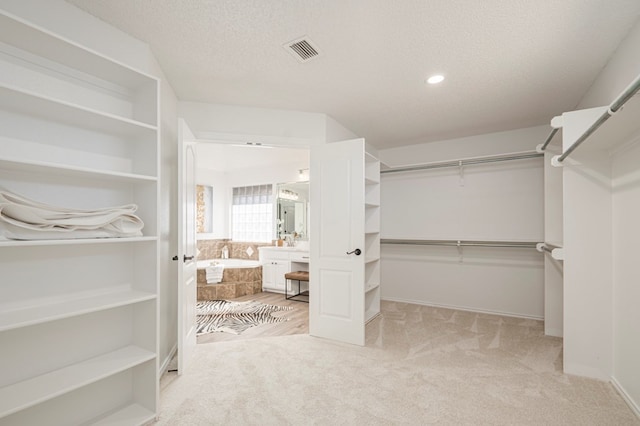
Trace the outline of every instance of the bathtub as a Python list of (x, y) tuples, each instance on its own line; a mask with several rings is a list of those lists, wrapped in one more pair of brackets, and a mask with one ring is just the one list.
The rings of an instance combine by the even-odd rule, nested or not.
[(213, 262), (223, 265), (225, 269), (246, 268), (254, 268), (262, 265), (258, 260), (236, 259), (211, 259), (209, 260), (197, 260), (197, 269), (203, 269), (210, 265)]
[[(262, 266), (260, 262), (256, 260), (238, 259), (208, 259), (208, 260), (197, 260), (197, 296), (198, 300), (224, 300), (258, 293), (262, 291)], [(206, 280), (206, 267), (213, 262), (224, 265), (223, 277), (220, 283), (212, 284), (208, 284)]]

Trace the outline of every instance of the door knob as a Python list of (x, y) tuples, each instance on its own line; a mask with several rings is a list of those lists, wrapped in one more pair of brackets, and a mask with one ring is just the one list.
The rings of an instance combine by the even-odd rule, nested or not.
[(189, 260), (193, 260), (194, 258), (194, 256), (188, 256), (184, 255), (183, 259), (183, 263), (184, 261), (185, 263)]
[(350, 252), (346, 252), (347, 255), (354, 254), (358, 256), (362, 253), (360, 249), (356, 248), (356, 249)]

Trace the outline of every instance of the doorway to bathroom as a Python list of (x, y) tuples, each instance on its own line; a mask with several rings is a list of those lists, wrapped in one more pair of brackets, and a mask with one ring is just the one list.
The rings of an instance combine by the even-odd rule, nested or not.
[[(264, 306), (279, 306), (287, 309), (269, 313), (273, 318), (286, 318), (286, 321), (268, 322), (246, 329), (239, 333), (220, 331), (198, 334), (197, 343), (205, 343), (261, 337), (308, 333), (309, 304), (285, 299), (284, 291), (287, 284), (283, 277), (291, 262), (286, 261), (262, 261), (261, 248), (282, 245), (297, 245), (308, 250), (309, 178), (309, 148), (269, 147), (251, 144), (200, 142), (196, 145), (197, 218), (198, 301), (224, 300), (240, 304), (258, 303)], [(276, 263), (286, 266), (283, 270)]]

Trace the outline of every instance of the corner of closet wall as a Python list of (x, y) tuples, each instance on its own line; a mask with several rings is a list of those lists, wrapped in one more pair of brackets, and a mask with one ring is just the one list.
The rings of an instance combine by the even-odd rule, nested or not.
[(326, 123), (326, 134), (325, 139), (326, 143), (336, 142), (344, 140), (354, 139), (359, 137), (355, 133), (345, 127), (340, 123), (329, 115), (325, 115)]
[(630, 30), (624, 40), (620, 43), (615, 52), (597, 77), (597, 78), (578, 104), (576, 110), (602, 106), (607, 105), (620, 93), (624, 90), (628, 83), (635, 78), (640, 70), (640, 55), (637, 54), (640, 43), (640, 19)]
[[(385, 165), (381, 181), (381, 279), (382, 299), (538, 319), (544, 318), (544, 278), (543, 257), (534, 247), (544, 239), (544, 192), (542, 155), (534, 151), (548, 129), (544, 126), (521, 129), (379, 150), (380, 161)], [(513, 161), (500, 161), (461, 165), (460, 160), (497, 157), (518, 153)], [(419, 164), (438, 167), (399, 173), (389, 171)]]

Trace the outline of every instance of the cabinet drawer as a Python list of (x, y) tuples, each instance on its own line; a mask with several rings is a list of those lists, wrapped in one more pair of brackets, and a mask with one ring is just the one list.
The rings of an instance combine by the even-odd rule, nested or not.
[(265, 253), (264, 257), (264, 261), (277, 260), (289, 260), (289, 253), (285, 251), (281, 252), (271, 252)]
[(267, 262), (273, 260), (289, 260), (289, 251), (281, 248), (269, 247), (259, 247), (259, 259), (263, 262)]
[(302, 263), (308, 263), (310, 258), (310, 256), (308, 252), (291, 252), (291, 256), (289, 260)]

